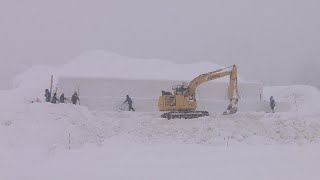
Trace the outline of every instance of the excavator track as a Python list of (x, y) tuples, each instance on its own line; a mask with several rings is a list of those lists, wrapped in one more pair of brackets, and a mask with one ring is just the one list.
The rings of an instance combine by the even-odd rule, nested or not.
[(163, 118), (169, 119), (168, 120), (177, 118), (182, 119), (180, 118), (186, 119), (190, 119), (202, 117), (207, 116), (209, 116), (209, 113), (206, 111), (172, 111), (164, 113), (160, 116)]

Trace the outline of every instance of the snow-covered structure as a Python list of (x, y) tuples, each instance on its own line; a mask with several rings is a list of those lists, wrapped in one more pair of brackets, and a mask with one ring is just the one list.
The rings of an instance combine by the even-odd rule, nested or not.
[[(79, 91), (81, 99), (81, 104), (87, 106), (92, 109), (117, 110), (128, 93), (133, 99), (135, 108), (140, 111), (158, 111), (157, 105), (161, 90), (170, 91), (173, 86), (188, 82), (199, 75), (208, 72), (221, 68), (222, 67), (210, 62), (202, 62), (191, 64), (176, 64), (169, 61), (148, 59), (134, 59), (102, 51), (90, 51), (81, 55), (73, 61), (63, 66), (58, 73), (59, 75), (59, 92), (64, 92), (66, 96), (71, 96), (74, 91)], [(222, 112), (228, 106), (228, 77), (219, 79), (203, 84), (197, 89), (198, 101), (198, 107), (210, 111)], [(261, 83), (246, 82), (240, 76), (239, 81), (239, 88), (241, 99), (239, 104), (240, 110), (263, 110), (266, 104), (262, 103), (263, 95), (263, 87)]]

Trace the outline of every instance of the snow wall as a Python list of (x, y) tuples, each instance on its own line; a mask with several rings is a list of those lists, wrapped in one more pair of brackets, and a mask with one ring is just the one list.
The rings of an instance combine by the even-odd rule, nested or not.
[[(59, 77), (59, 83), (58, 94), (65, 93), (66, 97), (70, 98), (74, 91), (79, 91), (79, 95), (81, 100), (81, 105), (85, 105), (92, 110), (104, 110), (117, 111), (125, 99), (125, 95), (129, 94), (134, 103), (134, 108), (138, 111), (149, 112), (158, 111), (158, 100), (162, 90), (171, 91), (172, 86), (178, 85), (183, 83), (183, 81), (169, 80), (156, 80), (134, 79), (126, 79), (87, 77)], [(197, 90), (198, 110), (206, 110), (210, 112), (223, 112), (228, 105), (228, 82), (209, 82), (199, 86)], [(262, 84), (256, 83), (240, 83), (239, 88), (241, 99), (238, 105), (239, 111), (266, 111), (268, 108), (268, 102), (263, 100), (263, 88)], [(279, 102), (277, 105), (277, 111), (286, 111), (290, 108), (288, 104)]]

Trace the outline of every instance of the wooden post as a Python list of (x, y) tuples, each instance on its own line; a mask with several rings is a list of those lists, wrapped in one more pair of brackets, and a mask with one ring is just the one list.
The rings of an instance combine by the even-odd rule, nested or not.
[[(78, 84), (78, 98), (80, 95), (80, 88)], [(79, 100), (79, 105), (81, 105), (80, 101), (80, 97)]]
[(71, 148), (71, 134), (69, 132), (69, 151)]
[(50, 89), (50, 94), (52, 94), (52, 90), (53, 82), (53, 75), (51, 75)]
[(227, 149), (229, 146), (229, 142), (230, 136), (228, 136), (227, 141)]
[(294, 93), (293, 94), (294, 101), (295, 103), (297, 113), (299, 111), (298, 106), (296, 99), (296, 97)]

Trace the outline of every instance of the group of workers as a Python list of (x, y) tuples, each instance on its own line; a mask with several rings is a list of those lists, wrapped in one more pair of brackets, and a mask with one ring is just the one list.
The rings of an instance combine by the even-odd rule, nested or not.
[[(46, 102), (49, 102), (54, 104), (61, 103), (65, 103), (65, 100), (69, 100), (65, 97), (64, 93), (61, 94), (59, 100), (57, 97), (57, 93), (53, 93), (53, 95), (51, 98), (51, 94), (49, 90), (47, 88), (45, 91), (45, 95), (44, 95), (46, 99)], [(126, 95), (126, 100), (122, 103), (128, 103), (129, 107), (129, 111), (135, 111), (135, 109), (133, 107), (133, 102), (129, 95)], [(73, 104), (77, 104), (78, 100), (80, 105), (80, 100), (77, 92), (74, 92), (74, 93), (71, 98), (72, 105)]]
[[(45, 95), (44, 95), (46, 99), (46, 102), (50, 102), (54, 104), (61, 103), (65, 103), (65, 100), (69, 100), (66, 98), (65, 97), (64, 93), (61, 94), (59, 99), (58, 100), (57, 93), (53, 93), (53, 95), (51, 98), (51, 94), (49, 90), (47, 88), (45, 91)], [(71, 98), (72, 105), (73, 104), (77, 104), (78, 100), (80, 103), (80, 100), (78, 96), (77, 92), (74, 92), (74, 93)]]

